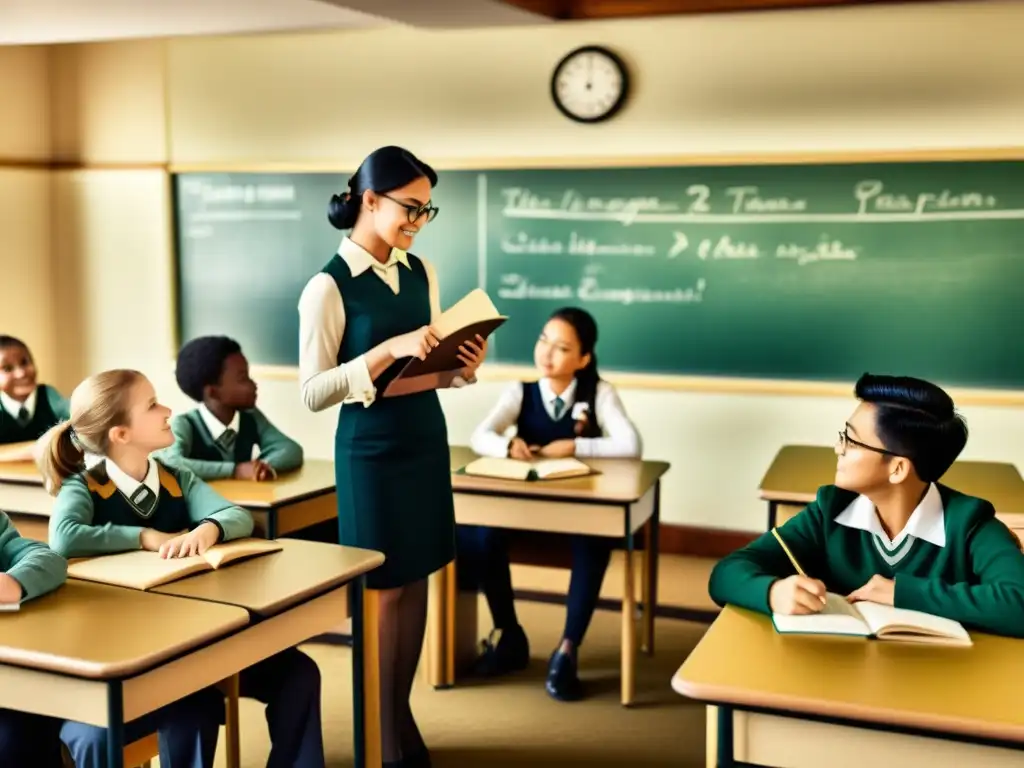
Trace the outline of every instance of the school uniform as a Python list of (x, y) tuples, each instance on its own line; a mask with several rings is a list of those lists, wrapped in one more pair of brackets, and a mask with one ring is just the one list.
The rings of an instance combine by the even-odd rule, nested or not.
[[(22, 587), (22, 601), (28, 601), (59, 588), (66, 580), (67, 562), (43, 544), (20, 536), (5, 513), (0, 512), (0, 571), (15, 579)], [(0, 765), (39, 768), (60, 768), (61, 754), (59, 737), (60, 721), (40, 715), (0, 709)]]
[(446, 422), (436, 390), (386, 398), (381, 395), (407, 361), (398, 361), (372, 381), (364, 356), (369, 350), (389, 339), (429, 324), (440, 312), (436, 275), (428, 262), (395, 248), (386, 263), (382, 264), (347, 237), (337, 253), (307, 285), (300, 299), (300, 373), (306, 405), (314, 411), (342, 402), (334, 443), (340, 543), (384, 552), (385, 564), (367, 574), (367, 585), (373, 589), (394, 588), (421, 580), (451, 561), (455, 553), (454, 516)]
[(7, 444), (33, 441), (39, 438), (51, 427), (57, 423), (70, 417), (70, 404), (53, 388), (47, 385), (39, 385), (23, 403), (15, 400), (5, 393), (0, 392), (0, 444)]
[[(901, 532), (892, 539), (885, 533), (870, 499), (831, 485), (820, 488), (815, 501), (778, 529), (779, 533), (808, 575), (824, 582), (830, 592), (847, 596), (878, 574), (895, 582), (894, 606), (954, 619), (979, 631), (1024, 638), (1024, 555), (1015, 536), (996, 517), (991, 503), (933, 483)], [(769, 615), (769, 591), (774, 582), (795, 572), (788, 558), (771, 533), (765, 533), (752, 543), (721, 560), (711, 573), (709, 592), (718, 605), (732, 604)]]
[[(612, 385), (600, 380), (596, 391), (594, 410), (588, 417), (595, 420), (602, 433), (598, 438), (577, 438), (575, 428), (580, 409), (576, 407), (577, 382), (573, 381), (560, 395), (555, 395), (547, 378), (537, 382), (509, 385), (496, 406), (473, 434), (470, 444), (479, 455), (506, 457), (512, 437), (505, 434), (514, 423), (517, 435), (529, 445), (543, 446), (559, 440), (575, 440), (575, 454), (579, 457), (638, 457), (642, 451), (639, 434), (627, 415)], [(479, 526), (459, 525), (458, 530), (459, 582), (462, 589), (482, 589), (488, 601), (496, 628), (506, 631), (518, 628), (505, 533), (502, 529)], [(603, 537), (574, 535), (570, 537), (572, 569), (563, 637), (577, 647), (581, 644), (594, 612), (615, 540)]]
[[(140, 530), (146, 527), (168, 533), (191, 529), (208, 520), (217, 526), (223, 542), (251, 535), (254, 521), (248, 512), (230, 503), (185, 468), (173, 469), (150, 457), (148, 474), (140, 484), (108, 459), (63, 483), (51, 514), (49, 533), (54, 550), (68, 557), (98, 555), (139, 549)], [(267, 703), (266, 713), (272, 745), (268, 768), (323, 768), (324, 758), (321, 723), (320, 676), (316, 663), (297, 649), (289, 649), (240, 672), (240, 695)], [(155, 721), (147, 723), (150, 732), (156, 727), (172, 754), (193, 754), (181, 765), (203, 765), (209, 743), (206, 730), (211, 727), (215, 747), (217, 725), (223, 722), (223, 696), (214, 689), (209, 689), (160, 711)], [(104, 730), (78, 724), (65, 724), (65, 742), (75, 741), (83, 755), (92, 755), (96, 744), (104, 743)]]
[(237, 465), (257, 458), (267, 463), (277, 472), (287, 472), (301, 467), (303, 460), (303, 448), (275, 428), (261, 411), (255, 408), (247, 411), (236, 411), (230, 423), (225, 425), (202, 403), (196, 409), (173, 417), (169, 422), (176, 442), (156, 456), (174, 467), (184, 467), (203, 480), (232, 478)]

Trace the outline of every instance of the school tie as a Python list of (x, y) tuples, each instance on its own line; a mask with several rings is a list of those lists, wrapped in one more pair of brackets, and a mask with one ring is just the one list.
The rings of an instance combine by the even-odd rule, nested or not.
[(563, 414), (565, 406), (565, 403), (560, 396), (556, 396), (553, 401), (554, 419), (559, 420)]
[(217, 441), (218, 445), (225, 451), (230, 454), (233, 451), (237, 437), (237, 432), (231, 428), (226, 428)]
[(157, 502), (157, 497), (149, 487), (145, 485), (140, 485), (130, 497), (131, 501), (145, 517), (150, 517), (154, 512)]
[(31, 417), (26, 407), (22, 405), (18, 412), (17, 419), (17, 423), (23, 427), (27, 425), (31, 419)]

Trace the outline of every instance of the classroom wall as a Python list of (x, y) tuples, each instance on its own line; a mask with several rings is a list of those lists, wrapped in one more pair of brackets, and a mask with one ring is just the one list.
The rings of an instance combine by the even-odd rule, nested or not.
[[(218, 166), (276, 163), (351, 166), (372, 148), (385, 143), (403, 143), (436, 164), (507, 162), (511, 158), (582, 156), (594, 161), (628, 156), (1020, 146), (1024, 135), (1024, 53), (1017, 31), (1024, 25), (1024, 4), (972, 3), (730, 15), (494, 30), (434, 32), (406, 29), (81, 46), (63, 49), (76, 68), (106, 72), (132, 69), (131, 78), (80, 78), (77, 97), (61, 96), (59, 107), (75, 101), (79, 124), (94, 126), (88, 159), (97, 162), (142, 143), (166, 103), (166, 156), (173, 163)], [(67, 344), (77, 347), (81, 372), (133, 361), (153, 376), (161, 393), (174, 408), (188, 405), (174, 386), (169, 351), (173, 342), (171, 258), (166, 188), (156, 171), (81, 169), (58, 176), (57, 197), (74, 211), (73, 224), (60, 229), (59, 262), (76, 329)], [(673, 462), (663, 495), (666, 522), (754, 531), (764, 526), (764, 507), (755, 494), (761, 475), (780, 445), (793, 442), (830, 443), (852, 405), (850, 399), (627, 390), (621, 396), (644, 435), (647, 455)], [(609, 43), (633, 65), (637, 83), (633, 101), (622, 116), (606, 126), (576, 126), (561, 118), (549, 102), (547, 78), (559, 57), (578, 44)], [(300, 405), (297, 381), (266, 376), (260, 380), (260, 404), (281, 427), (306, 444), (309, 456), (330, 456), (336, 414), (310, 414)], [(1024, 463), (1024, 409), (965, 407), (972, 431), (968, 457)], [(501, 389), (501, 382), (442, 394), (452, 442), (464, 442)], [(138, 164), (162, 156), (156, 142), (131, 155)], [(118, 119), (107, 119), (104, 105), (116, 105)], [(166, 102), (153, 94), (166, 84)]]

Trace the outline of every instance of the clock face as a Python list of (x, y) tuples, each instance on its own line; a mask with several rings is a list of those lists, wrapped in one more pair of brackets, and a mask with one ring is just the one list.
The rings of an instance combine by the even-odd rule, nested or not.
[(552, 97), (559, 110), (568, 117), (579, 122), (593, 123), (608, 119), (623, 106), (628, 90), (628, 75), (623, 63), (613, 52), (598, 46), (587, 46), (571, 52), (557, 65), (552, 78), (551, 87)]

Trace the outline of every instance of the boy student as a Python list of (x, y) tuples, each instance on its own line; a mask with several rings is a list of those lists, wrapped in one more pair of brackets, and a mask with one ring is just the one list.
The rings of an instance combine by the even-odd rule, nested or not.
[(194, 339), (183, 346), (177, 359), (176, 378), (182, 391), (199, 404), (194, 410), (174, 417), (170, 423), (176, 442), (159, 456), (171, 464), (188, 469), (203, 480), (230, 478), (260, 480), (272, 479), (277, 473), (299, 468), (303, 462), (303, 448), (276, 429), (256, 407), (257, 385), (250, 377), (248, 362), (236, 341), (224, 336), (207, 336)]
[[(50, 519), (49, 539), (55, 551), (70, 558), (141, 550), (155, 551), (165, 558), (199, 555), (218, 542), (250, 536), (254, 524), (249, 512), (228, 502), (189, 470), (169, 468), (151, 455), (156, 451), (168, 447), (173, 439), (169, 424), (170, 410), (158, 402), (152, 384), (141, 373), (131, 370), (110, 370), (87, 378), (71, 394), (71, 418), (52, 428), (45, 436), (39, 462), (49, 493), (56, 496)], [(240, 671), (240, 696), (264, 702), (271, 741), (267, 768), (323, 768), (325, 762), (321, 729), (320, 674), (314, 661), (293, 647)], [(162, 768), (208, 768), (212, 763), (219, 716), (223, 714), (223, 698), (213, 689), (205, 689), (179, 705), (161, 710), (155, 722), (163, 743), (176, 746), (179, 759), (160, 759)], [(79, 768), (101, 768), (105, 738), (103, 729), (77, 723), (66, 723), (61, 733)], [(86, 470), (85, 452), (102, 460)]]
[(807, 614), (823, 610), (826, 591), (845, 596), (850, 602), (869, 601), (946, 617), (986, 632), (1024, 638), (1024, 557), (1012, 532), (996, 518), (991, 504), (937, 483), (965, 447), (968, 431), (949, 396), (936, 385), (915, 378), (865, 375), (855, 385), (859, 403), (838, 436), (836, 484), (820, 488), (815, 501), (777, 530), (808, 576), (793, 575), (794, 568), (771, 531), (720, 561), (711, 574), (709, 592), (718, 605), (733, 604), (764, 613)]
[[(48, 429), (59, 421), (68, 418), (68, 402), (52, 387), (37, 383), (37, 373), (33, 358), (27, 345), (19, 339), (6, 335), (0, 335), (0, 444), (8, 444), (35, 441)], [(23, 458), (32, 459), (30, 450)]]
[[(0, 512), (0, 604), (7, 605), (30, 600), (57, 589), (66, 581), (67, 561), (43, 544), (20, 536), (5, 513)], [(60, 768), (62, 763), (59, 737), (60, 721), (33, 714), (0, 709), (0, 766), (31, 766), (35, 768)]]

